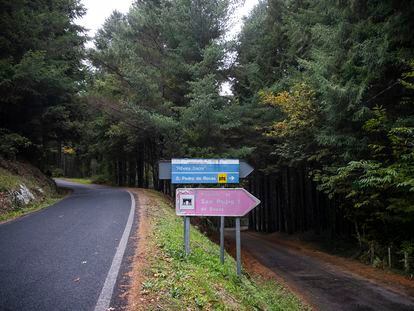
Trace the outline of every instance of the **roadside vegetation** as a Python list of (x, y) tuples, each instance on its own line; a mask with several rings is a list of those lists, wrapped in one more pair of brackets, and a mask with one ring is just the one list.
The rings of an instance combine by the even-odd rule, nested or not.
[(150, 227), (148, 231), (148, 245), (143, 256), (138, 259), (146, 261), (144, 268), (144, 276), (140, 282), (140, 302), (136, 306), (145, 305), (145, 310), (258, 310), (305, 310), (309, 309), (296, 297), (288, 290), (273, 280), (266, 280), (258, 276), (244, 272), (240, 278), (236, 275), (234, 259), (226, 253), (224, 266), (219, 262), (219, 247), (205, 236), (196, 227), (191, 226), (191, 254), (186, 258), (183, 246), (183, 229), (182, 218), (176, 216), (169, 200), (157, 191), (143, 190), (138, 195), (148, 197), (142, 213), (148, 215), (140, 221), (146, 221)]
[(92, 179), (84, 178), (60, 178), (67, 181), (83, 184), (86, 185), (91, 184), (93, 183)]

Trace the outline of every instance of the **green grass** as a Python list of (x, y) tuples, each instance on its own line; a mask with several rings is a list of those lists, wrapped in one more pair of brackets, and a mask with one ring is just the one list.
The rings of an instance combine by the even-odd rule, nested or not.
[(92, 184), (92, 180), (91, 179), (83, 178), (61, 178), (64, 180), (77, 183), (84, 184)]
[(0, 192), (3, 191), (5, 191), (16, 188), (19, 186), (19, 182), (20, 182), (19, 176), (11, 174), (10, 172), (2, 168), (0, 168)]
[[(30, 188), (35, 188), (39, 186), (39, 182), (33, 175), (27, 174), (23, 176), (18, 175), (11, 173), (11, 172), (0, 167), (0, 192), (6, 191), (15, 190), (19, 189), (20, 185), (23, 184), (27, 187)], [(42, 186), (43, 190), (45, 191), (49, 191), (51, 190), (48, 186), (46, 187)]]
[(158, 206), (150, 211), (155, 221), (152, 233), (152, 249), (155, 250), (150, 259), (150, 266), (146, 272), (147, 278), (142, 285), (142, 292), (158, 296), (157, 305), (161, 304), (163, 309), (172, 310), (202, 309), (207, 310), (307, 310), (308, 308), (302, 304), (298, 298), (273, 280), (267, 280), (244, 273), (240, 278), (236, 275), (234, 259), (226, 253), (224, 266), (219, 262), (219, 247), (193, 227), (191, 229), (191, 254), (186, 258), (183, 249), (183, 226), (181, 217), (175, 216), (174, 211), (161, 195), (151, 192), (150, 196), (157, 196)]
[(14, 219), (15, 219), (24, 215), (41, 209), (49, 206), (57, 202), (62, 199), (65, 195), (55, 195), (55, 196), (47, 198), (41, 202), (32, 203), (27, 205), (27, 206), (0, 214), (0, 222), (7, 221)]

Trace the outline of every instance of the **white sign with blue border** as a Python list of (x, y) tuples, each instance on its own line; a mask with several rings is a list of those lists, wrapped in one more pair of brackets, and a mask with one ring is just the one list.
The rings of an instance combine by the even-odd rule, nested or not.
[(194, 184), (198, 183), (203, 184), (211, 184), (209, 183), (218, 184), (239, 183), (239, 168), (240, 164), (238, 159), (171, 159), (171, 180), (173, 184)]

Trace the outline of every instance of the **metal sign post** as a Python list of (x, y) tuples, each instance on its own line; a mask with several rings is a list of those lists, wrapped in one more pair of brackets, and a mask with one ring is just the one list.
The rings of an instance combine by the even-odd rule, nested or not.
[(224, 216), (220, 216), (220, 261), (223, 265), (224, 261), (224, 228), (225, 218)]
[(237, 275), (240, 276), (241, 274), (241, 246), (240, 227), (240, 218), (238, 217), (235, 219), (236, 223), (236, 255), (237, 271)]
[(185, 216), (183, 217), (184, 221), (184, 247), (186, 256), (188, 256), (190, 252), (190, 217)]

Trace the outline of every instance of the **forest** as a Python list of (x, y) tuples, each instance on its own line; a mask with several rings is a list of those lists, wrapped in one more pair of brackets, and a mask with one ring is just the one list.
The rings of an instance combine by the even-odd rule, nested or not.
[(414, 31), (414, 2), (409, 0), (262, 0), (244, 21), (241, 32), (234, 38), (228, 38), (231, 16), (240, 0), (136, 0), (126, 15), (114, 11), (93, 39), (94, 47), (86, 48), (87, 37), (84, 29), (75, 22), (86, 12), (79, 0), (0, 0), (0, 154), (7, 159), (26, 159), (52, 176), (93, 176), (95, 182), (170, 190), (168, 185), (158, 182), (158, 160), (183, 157), (245, 159), (257, 169), (255, 175), (243, 184), (263, 201), (263, 205), (250, 215), (250, 228), (261, 231), (304, 232), (326, 233), (332, 240), (341, 235), (359, 244), (362, 259), (380, 266), (391, 247), (397, 255), (414, 256)]

